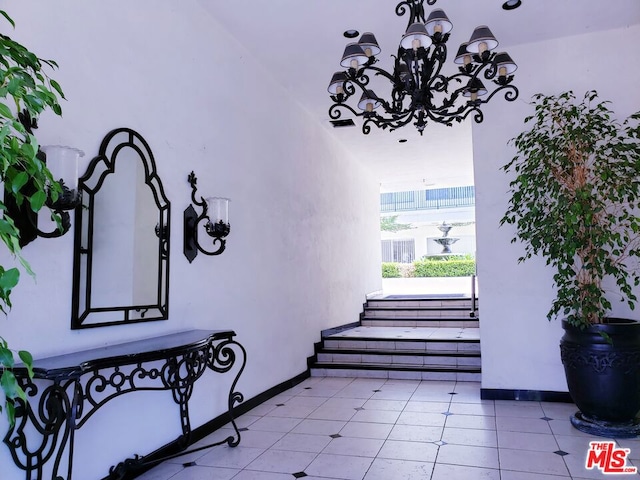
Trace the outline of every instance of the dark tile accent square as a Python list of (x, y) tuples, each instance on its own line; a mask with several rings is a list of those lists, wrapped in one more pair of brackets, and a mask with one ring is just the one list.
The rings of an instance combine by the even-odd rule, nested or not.
[(276, 404), (277, 407), (281, 407), (286, 405), (282, 403), (281, 403), (280, 404)]
[(560, 456), (564, 456), (569, 455), (569, 453), (561, 450), (557, 450), (559, 451), (552, 452)]
[(304, 387), (304, 389), (308, 390), (312, 389), (312, 387)]
[(446, 412), (442, 412), (443, 415), (447, 416), (454, 415), (454, 414), (448, 411)]
[(374, 390), (372, 391), (374, 392), (378, 393), (376, 392), (381, 392), (381, 390), (379, 389)]
[(333, 434), (329, 436), (334, 439), (340, 438), (343, 437), (339, 434)]
[(362, 407), (356, 407), (358, 408), (354, 408), (354, 410), (359, 411), (366, 410)]
[(546, 417), (542, 417), (539, 419), (546, 421), (550, 421), (554, 419), (549, 417), (548, 417), (544, 416)]
[(191, 461), (193, 462), (189, 462), (183, 463), (183, 467), (188, 468), (188, 467), (192, 467), (197, 465), (195, 461)]
[(434, 445), (442, 446), (447, 445), (447, 442), (441, 441), (437, 441), (432, 443), (436, 444)]
[(450, 395), (455, 395), (458, 393), (454, 392), (449, 392)]
[(294, 478), (302, 478), (307, 476), (308, 475), (304, 472), (297, 472), (292, 474)]
[(241, 427), (243, 428), (239, 428), (238, 431), (240, 432), (244, 432), (249, 430), (249, 428), (245, 427)]

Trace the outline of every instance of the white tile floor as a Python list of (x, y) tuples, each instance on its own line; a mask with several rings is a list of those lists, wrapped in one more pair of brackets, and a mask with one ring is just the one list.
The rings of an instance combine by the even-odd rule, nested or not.
[[(480, 384), (472, 382), (448, 382), (314, 377), (269, 400), (238, 419), (238, 426), (244, 429), (240, 445), (234, 449), (224, 445), (165, 462), (138, 478), (145, 480), (289, 480), (297, 478), (309, 480), (528, 480), (622, 478), (637, 478), (637, 475), (604, 475), (598, 470), (587, 470), (584, 466), (589, 440), (598, 440), (576, 430), (569, 423), (568, 416), (576, 410), (572, 405), (540, 402), (489, 401), (480, 399)], [(629, 464), (640, 465), (640, 440), (621, 440), (619, 446), (631, 449)], [(230, 430), (222, 429), (202, 441), (202, 446), (229, 435)]]

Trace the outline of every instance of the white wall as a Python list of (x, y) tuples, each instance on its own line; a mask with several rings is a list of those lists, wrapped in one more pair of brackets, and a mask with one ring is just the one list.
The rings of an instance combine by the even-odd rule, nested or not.
[[(66, 91), (62, 120), (51, 114), (42, 116), (38, 133), (41, 144), (70, 144), (87, 152), (81, 170), (96, 153), (103, 136), (114, 127), (127, 126), (139, 131), (151, 145), (171, 208), (170, 320), (79, 331), (70, 331), (73, 235), (51, 240), (38, 239), (23, 250), (37, 274), (36, 282), (24, 275), (13, 295), (14, 307), (7, 319), (0, 319), (0, 333), (15, 348), (28, 349), (39, 357), (195, 328), (235, 330), (248, 352), (248, 365), (238, 387), (247, 399), (304, 371), (322, 329), (357, 321), (366, 294), (380, 289), (379, 188), (366, 169), (349, 156), (318, 123), (289, 98), (251, 56), (194, 1), (146, 0), (128, 1), (68, 0), (64, 2), (14, 0), (3, 6), (16, 20), (17, 28), (13, 36), (43, 57), (57, 60), (61, 68), (53, 74)], [(74, 479), (102, 478), (109, 466), (134, 453), (146, 453), (178, 435), (177, 413), (168, 394), (124, 396), (100, 412), (78, 433)], [(216, 258), (199, 255), (191, 265), (182, 254), (182, 211), (189, 205), (190, 191), (187, 176), (193, 169), (198, 177), (199, 194), (229, 196), (231, 231), (224, 254)], [(195, 426), (224, 412), (223, 387), (212, 374), (197, 389), (190, 407)], [(24, 478), (18, 470), (6, 471), (11, 462), (6, 447), (0, 446), (3, 480)], [(127, 426), (128, 434), (115, 440), (116, 431)]]
[[(525, 129), (524, 118), (534, 111), (528, 103), (534, 93), (555, 94), (572, 89), (579, 99), (587, 90), (596, 89), (602, 99), (611, 100), (615, 110), (621, 119), (640, 109), (640, 93), (637, 87), (639, 67), (632, 59), (637, 57), (636, 46), (640, 37), (640, 26), (520, 46), (509, 51), (519, 67), (516, 76), (516, 84), (520, 90), (520, 98), (512, 104), (496, 98), (485, 109), (485, 122), (474, 127), (474, 159), (479, 283), (482, 293), (481, 307), (482, 387), (486, 388), (567, 391), (559, 353), (559, 340), (563, 332), (559, 319), (548, 323), (546, 316), (553, 298), (552, 272), (540, 258), (518, 265), (516, 261), (523, 251), (520, 245), (510, 243), (515, 229), (509, 226), (499, 228), (499, 220), (507, 209), (509, 176), (498, 170), (514, 156), (515, 150), (506, 142)], [(637, 319), (639, 314), (626, 312), (616, 303), (616, 312)]]

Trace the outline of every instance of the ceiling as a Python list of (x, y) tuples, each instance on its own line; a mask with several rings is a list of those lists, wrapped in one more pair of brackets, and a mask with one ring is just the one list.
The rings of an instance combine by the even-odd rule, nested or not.
[[(387, 70), (391, 68), (391, 55), (396, 53), (398, 44), (408, 22), (407, 16), (395, 16), (395, 7), (399, 0), (258, 0), (239, 2), (215, 0), (200, 0), (203, 7), (262, 63), (278, 82), (289, 91), (291, 96), (340, 141), (352, 154), (366, 165), (380, 182), (382, 191), (406, 190), (424, 187), (432, 188), (473, 184), (471, 130), (471, 120), (449, 127), (430, 123), (421, 137), (412, 124), (391, 133), (373, 128), (370, 135), (362, 135), (360, 119), (355, 119), (356, 127), (334, 129), (329, 122), (328, 108), (332, 104), (326, 89), (333, 73), (341, 69), (339, 62), (347, 40), (342, 33), (349, 29), (374, 32), (382, 49), (378, 65)], [(443, 8), (454, 26), (449, 43), (449, 66), (459, 44), (468, 39), (476, 26), (486, 24), (500, 42), (500, 50), (508, 50), (513, 45), (622, 27), (640, 23), (640, 0), (523, 0), (522, 6), (512, 11), (501, 9), (504, 0), (438, 0), (432, 8), (425, 3), (426, 15), (434, 8)], [(384, 88), (376, 88), (377, 94), (386, 97)], [(398, 139), (406, 139), (407, 143), (398, 143)]]

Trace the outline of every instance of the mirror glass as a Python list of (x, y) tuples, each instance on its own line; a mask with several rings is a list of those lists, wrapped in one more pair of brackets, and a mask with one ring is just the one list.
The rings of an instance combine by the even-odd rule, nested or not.
[(102, 142), (98, 156), (93, 159), (86, 173), (79, 181), (79, 189), (82, 199), (81, 205), (76, 209), (75, 233), (72, 329), (85, 328), (164, 319), (168, 318), (169, 220), (170, 206), (157, 173), (152, 153), (146, 141), (135, 131), (121, 127), (109, 133)]

